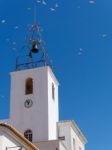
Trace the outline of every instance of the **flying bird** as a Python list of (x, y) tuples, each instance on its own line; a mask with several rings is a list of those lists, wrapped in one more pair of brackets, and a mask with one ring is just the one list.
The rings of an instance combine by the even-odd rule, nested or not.
[(56, 9), (51, 7), (50, 10), (52, 11), (56, 11), (54, 10)]
[(82, 55), (82, 51), (81, 53), (79, 50), (78, 55)]
[(91, 4), (95, 4), (95, 1), (93, 0), (89, 0), (90, 5)]
[(6, 41), (9, 42), (10, 40), (10, 38), (7, 38)]
[(84, 49), (83, 48), (79, 48), (78, 55), (82, 55), (84, 53)]
[(15, 26), (14, 29), (18, 29), (19, 27), (20, 26)]
[(32, 9), (29, 7), (26, 9), (30, 11)]
[(0, 97), (0, 98), (4, 99), (5, 97), (5, 96), (1, 94)]
[(107, 34), (102, 34), (102, 38), (103, 38), (107, 37)]
[(79, 51), (83, 51), (83, 49), (81, 48), (79, 48)]
[(13, 51), (17, 51), (17, 50), (14, 46), (12, 49)]
[(14, 45), (16, 45), (16, 42), (11, 43)]
[(7, 20), (1, 20), (1, 22), (3, 25), (6, 21)]
[(38, 3), (41, 3), (41, 1), (39, 0), (35, 1)]
[(48, 4), (44, 1), (46, 0), (42, 0), (42, 4), (45, 5), (46, 5)]
[(77, 6), (78, 9), (82, 8), (80, 7), (82, 6)]
[(55, 8), (58, 8), (59, 6), (59, 4), (57, 2), (55, 5)]

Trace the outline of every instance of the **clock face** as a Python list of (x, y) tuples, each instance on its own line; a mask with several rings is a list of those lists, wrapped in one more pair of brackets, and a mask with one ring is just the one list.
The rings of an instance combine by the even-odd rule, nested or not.
[(33, 101), (31, 99), (27, 99), (24, 104), (24, 105), (26, 108), (30, 108), (33, 104)]

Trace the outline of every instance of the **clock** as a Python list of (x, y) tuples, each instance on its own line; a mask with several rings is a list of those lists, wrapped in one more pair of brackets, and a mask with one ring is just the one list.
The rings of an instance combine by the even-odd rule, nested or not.
[(25, 107), (28, 108), (32, 107), (33, 103), (34, 102), (30, 99), (26, 99), (25, 103), (24, 104)]

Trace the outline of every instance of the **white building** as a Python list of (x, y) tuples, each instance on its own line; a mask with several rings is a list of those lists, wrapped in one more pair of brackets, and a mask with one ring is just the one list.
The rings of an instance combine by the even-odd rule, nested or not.
[(30, 68), (31, 69), (18, 70), (10, 74), (11, 76), (11, 86), (10, 93), (11, 91), (10, 102), (10, 118), (8, 122), (9, 124), (15, 128), (30, 141), (41, 150), (85, 150), (86, 139), (79, 129), (74, 121), (59, 121), (58, 90), (59, 83), (54, 74), (52, 70), (49, 66), (45, 65), (45, 66)]
[(10, 126), (6, 124), (2, 123), (0, 123), (0, 150), (40, 150), (25, 138), (24, 137), (24, 136), (17, 131), (17, 130)]
[[(25, 132), (28, 138), (30, 140), (42, 150), (52, 150), (57, 148), (57, 150), (59, 149), (72, 150), (84, 150), (84, 145), (86, 144), (86, 140), (85, 138), (75, 123), (76, 122), (70, 121), (59, 121), (58, 95), (58, 86), (59, 84), (55, 76), (50, 67), (46, 66), (45, 67), (41, 67), (32, 69), (28, 69), (14, 72), (11, 73), (11, 99), (10, 120), (10, 124), (15, 127), (18, 131), (25, 135)], [(31, 85), (31, 90), (30, 87), (28, 92), (27, 86), (27, 84)], [(27, 134), (31, 134), (26, 132), (31, 132), (32, 137), (31, 135), (31, 137), (27, 135)]]

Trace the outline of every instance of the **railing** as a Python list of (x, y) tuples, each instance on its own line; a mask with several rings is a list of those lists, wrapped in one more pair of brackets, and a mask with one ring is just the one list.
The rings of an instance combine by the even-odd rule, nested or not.
[(43, 66), (41, 65), (47, 66), (48, 65), (44, 60), (40, 60), (38, 61), (32, 62), (34, 61), (28, 62), (21, 64), (16, 63), (16, 70), (21, 70), (26, 69), (35, 68), (39, 66)]

